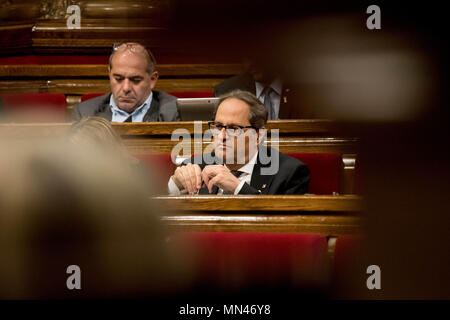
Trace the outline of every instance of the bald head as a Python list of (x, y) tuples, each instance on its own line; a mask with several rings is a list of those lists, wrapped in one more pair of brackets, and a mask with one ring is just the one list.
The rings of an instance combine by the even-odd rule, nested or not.
[(130, 42), (128, 43), (124, 43), (119, 45), (115, 45), (109, 59), (109, 68), (112, 69), (113, 61), (115, 55), (121, 53), (128, 54), (126, 53), (133, 54), (143, 57), (146, 61), (146, 65), (145, 70), (150, 74), (154, 72), (156, 65), (156, 61), (152, 53), (139, 43)]

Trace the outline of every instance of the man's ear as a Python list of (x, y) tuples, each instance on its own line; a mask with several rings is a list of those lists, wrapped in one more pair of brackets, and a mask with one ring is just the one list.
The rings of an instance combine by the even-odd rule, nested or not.
[(150, 82), (149, 80), (150, 89), (153, 90), (156, 85), (159, 75), (157, 71), (155, 71), (151, 74), (150, 75)]
[(158, 80), (159, 76), (159, 75), (158, 71), (154, 71), (151, 75), (151, 80), (154, 81)]

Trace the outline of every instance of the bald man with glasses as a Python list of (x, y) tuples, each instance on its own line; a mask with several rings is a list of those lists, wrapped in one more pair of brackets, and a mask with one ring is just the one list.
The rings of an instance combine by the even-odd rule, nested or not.
[(113, 122), (145, 122), (168, 121), (179, 121), (180, 119), (176, 103), (176, 97), (160, 91), (153, 90), (158, 80), (158, 71), (156, 71), (156, 61), (151, 52), (139, 43), (130, 42), (114, 44), (112, 52), (110, 56), (108, 68), (111, 92), (102, 96), (88, 100), (75, 106), (72, 113), (72, 119), (76, 121), (82, 118), (90, 116), (99, 116)]
[(265, 107), (253, 93), (239, 90), (235, 90), (220, 97), (214, 120), (208, 124), (213, 138), (214, 152), (195, 156), (183, 162), (182, 166), (178, 167), (170, 179), (168, 185), (169, 194), (173, 195), (186, 194), (265, 194), (270, 195), (303, 194), (308, 192), (310, 172), (308, 167), (299, 160), (283, 154), (272, 148), (264, 146), (263, 142), (266, 131), (265, 126), (268, 115)]

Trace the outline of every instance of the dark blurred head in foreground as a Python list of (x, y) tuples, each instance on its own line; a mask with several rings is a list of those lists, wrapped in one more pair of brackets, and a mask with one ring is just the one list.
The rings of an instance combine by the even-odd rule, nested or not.
[(137, 163), (137, 159), (133, 158), (128, 152), (119, 134), (114, 129), (110, 121), (100, 117), (86, 117), (72, 124), (67, 134), (67, 140), (76, 147), (83, 148), (87, 148), (87, 153), (89, 149), (100, 149), (106, 153), (110, 153), (110, 156), (123, 161), (125, 168)]
[[(55, 143), (1, 143), (0, 162), (0, 272), (0, 298), (66, 298), (125, 297), (163, 295), (172, 289), (172, 284), (178, 280), (174, 275), (171, 252), (163, 247), (165, 233), (159, 221), (161, 210), (148, 198), (148, 191), (152, 189), (141, 177), (123, 169), (121, 161), (99, 150), (81, 148)], [(66, 286), (67, 275), (66, 270), (72, 264), (81, 268), (81, 290), (69, 290)]]

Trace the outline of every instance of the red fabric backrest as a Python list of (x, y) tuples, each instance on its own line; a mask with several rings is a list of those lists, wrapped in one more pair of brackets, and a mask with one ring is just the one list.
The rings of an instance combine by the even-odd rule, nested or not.
[(327, 271), (327, 242), (325, 236), (310, 234), (267, 233), (228, 232), (192, 232), (175, 235), (170, 240), (176, 244), (184, 245), (192, 260), (195, 275), (202, 281), (223, 287), (253, 285), (257, 284), (272, 285), (286, 284), (291, 285), (309, 284), (321, 282)]
[(46, 93), (15, 93), (13, 94), (2, 94), (2, 99), (5, 107), (11, 120), (28, 120), (34, 122), (65, 122), (66, 102), (66, 98), (64, 94)]
[(168, 93), (178, 98), (207, 98), (214, 97), (214, 92), (210, 91), (195, 91), (191, 92), (170, 92)]
[(109, 63), (109, 56), (99, 55), (22, 55), (24, 56), (2, 57), (0, 59), (0, 65), (43, 65), (66, 64), (98, 64), (105, 65)]
[(87, 94), (83, 94), (81, 97), (81, 102), (83, 102), (90, 99), (103, 95), (105, 94), (103, 93), (89, 93)]
[(334, 192), (339, 192), (340, 176), (342, 168), (342, 156), (337, 154), (309, 153), (292, 153), (287, 155), (289, 155), (305, 163), (310, 168), (310, 181), (308, 193), (317, 194), (331, 194)]

